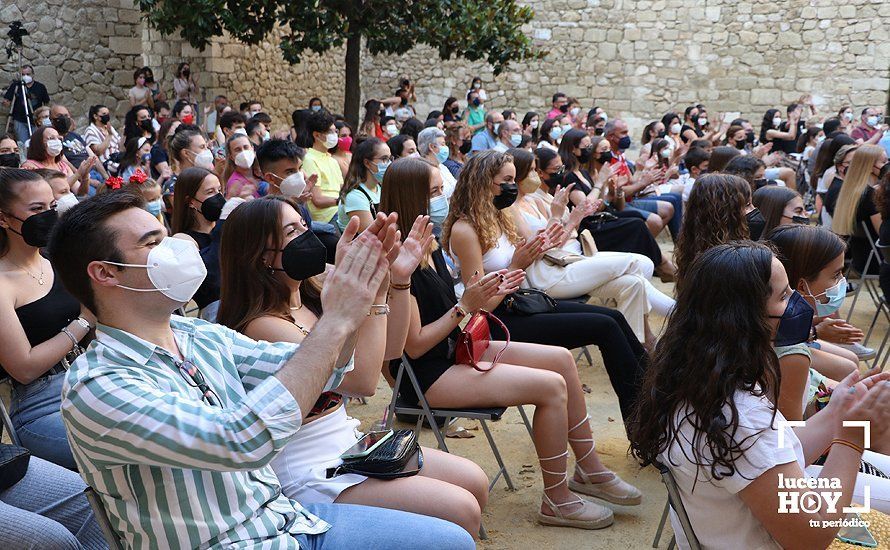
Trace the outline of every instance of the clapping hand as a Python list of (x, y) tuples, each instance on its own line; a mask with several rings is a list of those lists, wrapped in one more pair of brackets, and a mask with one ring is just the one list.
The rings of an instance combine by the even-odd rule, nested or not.
[[(394, 213), (387, 215), (383, 213), (378, 213), (374, 220), (362, 233), (362, 236), (366, 234), (377, 238), (382, 244), (385, 257), (390, 254), (398, 239), (397, 215)], [(341, 260), (348, 252), (350, 247), (354, 245), (356, 236), (360, 223), (358, 217), (353, 216), (350, 220), (343, 232), (336, 248), (335, 260), (335, 264), (339, 264)]]
[(460, 304), (467, 312), (474, 313), (483, 308), (488, 301), (496, 296), (511, 294), (518, 288), (524, 278), (524, 272), (520, 270), (509, 271), (505, 269), (493, 272), (481, 277), (476, 273), (468, 280), (465, 290), (460, 300)]
[(333, 270), (327, 275), (321, 294), (321, 301), (325, 316), (336, 320), (352, 334), (367, 318), (367, 314), (379, 288), (389, 272), (389, 264), (383, 251), (383, 244), (376, 234), (364, 232), (346, 247)]
[(429, 216), (418, 216), (415, 221), (406, 239), (401, 244), (394, 247), (398, 252), (397, 256), (390, 261), (392, 282), (399, 284), (405, 284), (410, 281), (411, 274), (416, 270), (423, 258), (428, 253), (434, 239), (432, 232), (433, 224), (429, 222)]
[(573, 183), (565, 187), (557, 186), (557, 188), (550, 206), (551, 216), (555, 218), (562, 218), (566, 210), (570, 195), (571, 192), (575, 184)]
[(510, 267), (514, 269), (524, 270), (526, 268), (543, 255), (545, 240), (544, 235), (540, 233), (533, 238), (526, 240), (522, 240), (520, 244), (515, 249), (511, 262)]

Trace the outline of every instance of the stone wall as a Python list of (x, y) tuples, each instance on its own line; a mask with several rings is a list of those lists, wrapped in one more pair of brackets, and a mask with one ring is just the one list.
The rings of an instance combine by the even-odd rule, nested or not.
[[(696, 100), (705, 103), (712, 112), (740, 112), (758, 125), (764, 110), (789, 103), (805, 93), (812, 93), (821, 112), (834, 113), (841, 104), (884, 105), (887, 99), (888, 78), (890, 3), (882, 0), (778, 0), (774, 2), (723, 0), (545, 0), (532, 3), (537, 15), (525, 30), (548, 53), (544, 60), (512, 66), (496, 79), (487, 65), (459, 60), (439, 61), (434, 50), (422, 46), (401, 57), (362, 56), (362, 85), (364, 98), (391, 95), (401, 74), (408, 74), (417, 84), (419, 115), (440, 107), (450, 94), (462, 100), (472, 76), (480, 75), (490, 96), (489, 109), (547, 110), (550, 95), (557, 90), (578, 98), (583, 106), (602, 105), (611, 116), (626, 117), (634, 129), (669, 110), (680, 110)], [(274, 38), (252, 48), (222, 37), (200, 52), (175, 37), (164, 37), (144, 27), (133, 0), (6, 0), (0, 8), (0, 25), (21, 18), (32, 35), (26, 38), (25, 58), (35, 66), (37, 78), (47, 85), (54, 99), (73, 106), (81, 121), (89, 103), (108, 102), (119, 118), (127, 111), (126, 90), (131, 86), (133, 69), (147, 63), (170, 92), (175, 64), (188, 59), (208, 102), (222, 92), (234, 103), (251, 98), (261, 99), (280, 126), (288, 123), (292, 109), (306, 106), (310, 97), (318, 94), (335, 112), (343, 109), (343, 49), (320, 56), (310, 54), (297, 67), (285, 64)], [(0, 71), (0, 83), (8, 82), (14, 68), (7, 62)]]

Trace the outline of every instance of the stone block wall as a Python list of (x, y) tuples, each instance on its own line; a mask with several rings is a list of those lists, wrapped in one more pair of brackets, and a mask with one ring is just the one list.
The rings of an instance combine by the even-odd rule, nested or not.
[[(767, 108), (780, 107), (810, 92), (822, 114), (834, 113), (845, 102), (857, 107), (886, 104), (890, 70), (890, 1), (874, 0), (777, 0), (770, 3), (730, 0), (544, 0), (529, 3), (536, 11), (535, 19), (524, 29), (549, 55), (537, 62), (515, 64), (496, 78), (486, 63), (470, 63), (460, 58), (441, 62), (432, 48), (418, 47), (403, 56), (362, 56), (362, 86), (364, 98), (390, 96), (400, 75), (407, 74), (417, 83), (419, 116), (440, 107), (451, 94), (462, 100), (473, 75), (482, 77), (490, 97), (487, 108), (546, 111), (551, 93), (561, 91), (580, 100), (584, 106), (602, 105), (612, 117), (625, 117), (635, 131), (647, 121), (700, 100), (714, 112), (740, 112), (757, 126)], [(69, 105), (82, 124), (89, 103), (108, 103), (119, 119), (127, 111), (126, 91), (132, 84), (132, 69), (148, 64), (170, 95), (176, 64), (188, 60), (208, 102), (222, 92), (234, 103), (253, 98), (260, 99), (274, 118), (276, 128), (288, 124), (292, 109), (306, 106), (310, 97), (318, 95), (335, 111), (343, 110), (343, 48), (322, 55), (309, 55), (296, 67), (284, 63), (275, 37), (258, 46), (245, 46), (223, 36), (202, 51), (146, 28), (133, 0), (6, 0), (0, 7), (0, 32), (13, 20), (22, 20), (30, 32), (23, 55), (56, 100)], [(8, 60), (0, 59), (0, 85), (8, 82), (16, 69)]]

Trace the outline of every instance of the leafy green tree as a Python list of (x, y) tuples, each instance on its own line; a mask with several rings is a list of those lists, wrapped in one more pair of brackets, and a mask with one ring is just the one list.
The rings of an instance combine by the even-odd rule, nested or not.
[(486, 60), (498, 75), (510, 62), (540, 58), (544, 53), (534, 48), (529, 38), (520, 29), (534, 17), (531, 8), (517, 5), (515, 0), (139, 0), (139, 5), (151, 25), (167, 36), (177, 32), (195, 48), (205, 48), (212, 38), (227, 32), (242, 43), (257, 44), (266, 38), (277, 24), (285, 32), (280, 44), (285, 61), (297, 64), (306, 51), (322, 53), (345, 43), (345, 117), (355, 125), (358, 120), (361, 93), (360, 86), (361, 46), (363, 37), (371, 54), (402, 55), (418, 44), (426, 44), (436, 49), (441, 60), (462, 57), (471, 61)]

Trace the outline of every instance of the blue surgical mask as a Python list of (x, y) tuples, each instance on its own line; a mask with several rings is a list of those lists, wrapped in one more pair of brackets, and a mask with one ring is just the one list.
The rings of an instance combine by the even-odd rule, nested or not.
[(439, 145), (439, 148), (436, 154), (436, 159), (440, 164), (445, 162), (449, 157), (449, 151), (447, 146)]
[(147, 202), (146, 205), (146, 210), (151, 214), (156, 217), (160, 216), (163, 207), (163, 203), (161, 199), (156, 200)]
[(430, 221), (436, 226), (442, 227), (449, 211), (449, 203), (447, 198), (444, 194), (430, 199), (429, 211)]
[[(839, 310), (844, 301), (847, 291), (847, 281), (845, 277), (841, 277), (837, 284), (827, 289), (818, 295), (808, 294), (815, 302), (816, 309), (815, 310), (816, 315), (820, 317), (831, 315)], [(823, 295), (828, 299), (828, 303), (821, 303), (818, 297)], [(804, 281), (807, 286), (809, 292), (809, 285)]]
[(620, 150), (626, 150), (630, 148), (631, 146), (631, 138), (628, 136), (624, 136), (619, 140), (619, 144), (618, 146)]
[(320, 111), (322, 107), (319, 105), (314, 105), (310, 108), (313, 112), (317, 112)]
[(510, 141), (512, 146), (515, 147), (519, 147), (520, 144), (522, 140), (522, 135), (518, 134), (512, 134), (510, 137)]
[(380, 162), (376, 164), (376, 171), (374, 174), (375, 179), (380, 183), (382, 183), (386, 172), (391, 163), (390, 161), (383, 161), (385, 162)]
[(785, 311), (782, 316), (769, 316), (773, 318), (779, 318), (780, 320), (776, 336), (774, 342), (775, 346), (789, 346), (802, 343), (807, 341), (811, 331), (814, 313), (813, 309), (800, 293), (794, 290), (789, 298)]
[(561, 128), (557, 126), (553, 126), (555, 127), (552, 127), (549, 133), (549, 137), (553, 140), (555, 140), (559, 139), (562, 134)]

